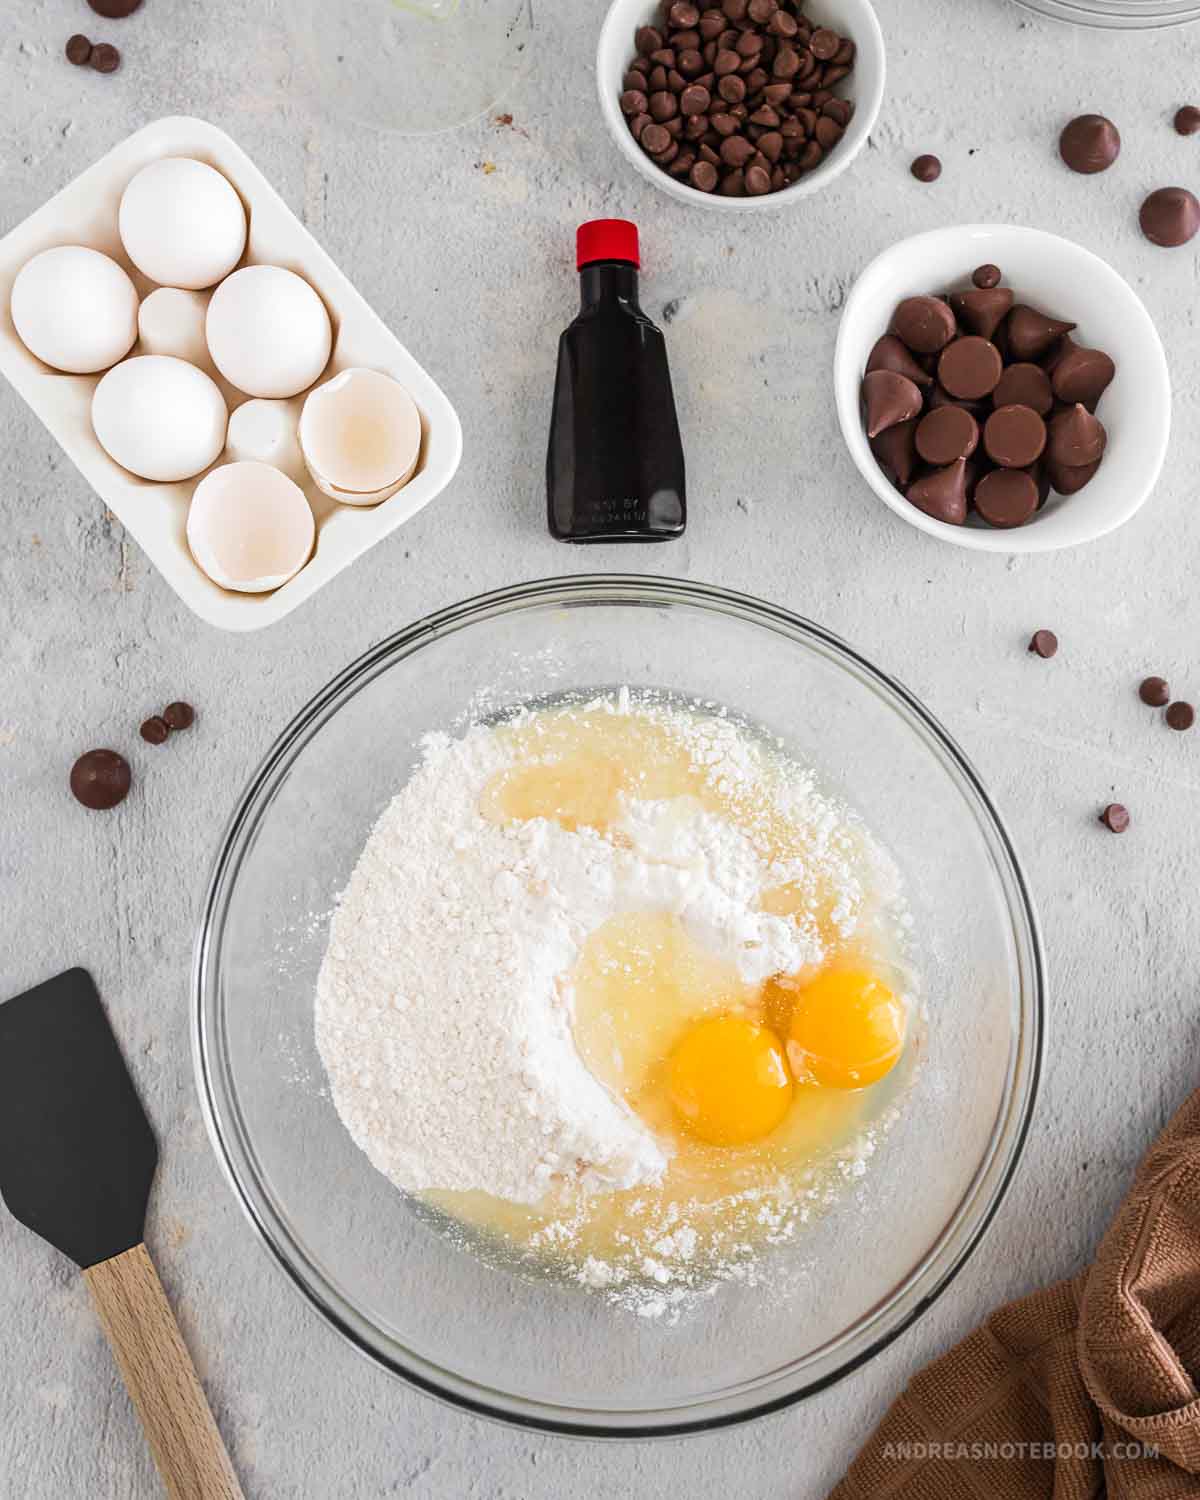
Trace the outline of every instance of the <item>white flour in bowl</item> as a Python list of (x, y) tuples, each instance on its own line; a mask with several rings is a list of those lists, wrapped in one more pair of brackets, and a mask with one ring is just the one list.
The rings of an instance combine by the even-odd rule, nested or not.
[(668, 1158), (656, 1137), (585, 1069), (572, 1039), (569, 1001), (560, 983), (587, 935), (618, 912), (659, 910), (676, 913), (695, 936), (751, 982), (794, 970), (821, 957), (814, 937), (795, 922), (754, 909), (770, 875), (743, 832), (695, 806), (630, 800), (618, 825), (620, 843), (587, 829), (571, 832), (544, 820), (500, 827), (480, 814), (480, 797), (492, 778), (512, 764), (512, 751), (495, 731), (477, 726), (460, 739), (430, 738), (422, 765), (378, 821), (337, 908), (317, 990), (317, 1038), (337, 1109), (352, 1136), (377, 1168), (403, 1189), (477, 1190), (518, 1203), (537, 1203), (556, 1179), (575, 1176), (596, 1187), (625, 1188), (660, 1179)]

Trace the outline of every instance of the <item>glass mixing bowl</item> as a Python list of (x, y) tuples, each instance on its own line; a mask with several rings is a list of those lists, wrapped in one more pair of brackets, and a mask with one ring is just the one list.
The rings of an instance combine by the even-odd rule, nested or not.
[[(532, 582), (455, 606), (399, 632), (354, 663), (310, 703), (276, 742), (239, 803), (221, 845), (207, 896), (195, 962), (195, 1042), (199, 1088), (213, 1142), (240, 1203), (276, 1261), (315, 1308), (365, 1354), (417, 1386), (476, 1412), (546, 1430), (615, 1438), (692, 1432), (742, 1420), (800, 1400), (868, 1360), (929, 1306), (977, 1245), (1011, 1178), (1030, 1122), (1043, 1047), (1045, 978), (1036, 918), (1011, 842), (977, 775), (944, 730), (909, 693), (828, 632), (781, 609), (715, 588), (659, 579), (613, 576)], [(633, 1316), (575, 1287), (496, 1266), (452, 1245), (355, 1147), (330, 1102), (313, 1036), (313, 995), (333, 901), (345, 884), (375, 820), (417, 763), (421, 736), (568, 690), (655, 687), (724, 706), (777, 736), (859, 812), (900, 863), (911, 902), (929, 1020), (928, 1047), (902, 1114), (868, 1168), (835, 1208), (769, 1257), (759, 1285), (724, 1284), (674, 1326)]]
[(1016, 0), (1028, 9), (1051, 18), (1091, 27), (1113, 29), (1152, 29), (1178, 25), (1200, 19), (1200, 4), (1195, 0)]

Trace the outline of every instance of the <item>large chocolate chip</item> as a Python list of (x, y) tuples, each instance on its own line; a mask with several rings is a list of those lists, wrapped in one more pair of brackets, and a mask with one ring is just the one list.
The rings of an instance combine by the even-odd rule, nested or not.
[(1013, 306), (1013, 292), (1008, 288), (993, 287), (951, 294), (950, 303), (964, 329), (985, 339), (990, 340), (1001, 322)]
[(1101, 115), (1087, 114), (1074, 118), (1062, 131), (1059, 143), (1060, 155), (1067, 166), (1077, 173), (1089, 175), (1104, 171), (1115, 162), (1120, 152), (1121, 144), (1119, 132), (1113, 122)]
[(1052, 488), (1057, 493), (1064, 496), (1069, 496), (1079, 492), (1093, 479), (1100, 466), (1099, 460), (1080, 466), (1070, 466), (1058, 462), (1052, 453), (1047, 452), (1044, 459), (1046, 471)]
[(1052, 418), (1049, 428), (1049, 452), (1055, 464), (1067, 468), (1078, 468), (1099, 462), (1106, 446), (1106, 432), (1101, 422), (1080, 403), (1070, 408), (1059, 412)]
[(1164, 247), (1177, 247), (1191, 240), (1200, 228), (1200, 203), (1189, 190), (1179, 187), (1167, 187), (1155, 191), (1145, 199), (1140, 209), (1139, 220), (1143, 234), (1154, 244)]
[(873, 438), (886, 429), (916, 416), (922, 411), (923, 400), (920, 390), (914, 382), (891, 371), (881, 370), (865, 375), (862, 385), (862, 395), (866, 410), (868, 438)]
[(913, 482), (908, 488), (907, 497), (912, 504), (933, 518), (950, 525), (963, 525), (966, 519), (968, 495), (968, 460), (962, 459), (949, 466), (934, 470)]
[(974, 503), (979, 515), (993, 527), (1009, 529), (1026, 524), (1036, 513), (1038, 502), (1037, 485), (1029, 474), (1016, 469), (996, 469), (981, 478), (975, 490)]
[(1033, 363), (1019, 362), (1006, 367), (992, 397), (994, 406), (998, 408), (1014, 405), (1029, 407), (1044, 418), (1051, 411), (1054, 401), (1051, 380), (1041, 367)]
[(986, 339), (975, 335), (969, 335), (954, 340), (943, 349), (938, 362), (938, 379), (942, 387), (952, 396), (967, 400), (980, 400), (995, 389), (1004, 367), (997, 347)]
[(994, 462), (1004, 468), (1023, 469), (1035, 463), (1040, 457), (1046, 445), (1047, 429), (1042, 417), (1031, 408), (1023, 405), (1006, 405), (997, 408), (988, 419), (984, 429), (984, 443), (987, 454)]
[(1078, 325), (1050, 317), (1027, 305), (1017, 304), (1010, 313), (1005, 326), (1010, 354), (1015, 361), (1034, 361), (1046, 353), (1061, 335), (1070, 333)]
[(130, 767), (123, 757), (109, 749), (98, 749), (87, 752), (76, 761), (70, 773), (70, 788), (77, 801), (90, 810), (108, 810), (118, 805), (128, 795), (132, 780)]
[(915, 434), (918, 423), (914, 417), (886, 429), (869, 441), (873, 455), (894, 486), (903, 490), (908, 486), (917, 468), (917, 453), (915, 443)]
[(920, 386), (932, 385), (932, 377), (913, 357), (906, 345), (895, 335), (885, 334), (876, 342), (867, 361), (866, 374), (878, 370), (888, 370), (904, 376)]
[(915, 433), (915, 445), (920, 457), (933, 466), (942, 467), (973, 454), (979, 442), (979, 427), (974, 417), (963, 406), (947, 405), (929, 411), (920, 421)]
[(1080, 403), (1093, 413), (1104, 392), (1115, 377), (1115, 364), (1109, 355), (1102, 350), (1086, 348), (1072, 344), (1071, 348), (1055, 361), (1052, 376), (1053, 393), (1060, 401), (1071, 404)]
[(920, 354), (933, 354), (943, 349), (955, 335), (957, 328), (953, 312), (947, 303), (933, 296), (915, 296), (903, 300), (896, 308), (890, 328), (913, 352)]

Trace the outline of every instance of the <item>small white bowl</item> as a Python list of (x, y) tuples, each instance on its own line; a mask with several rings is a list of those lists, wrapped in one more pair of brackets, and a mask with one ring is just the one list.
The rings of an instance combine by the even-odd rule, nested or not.
[[(906, 521), (936, 538), (970, 549), (1011, 554), (1050, 551), (1095, 540), (1128, 521), (1149, 496), (1159, 476), (1168, 446), (1171, 410), (1170, 379), (1161, 340), (1143, 303), (1117, 272), (1091, 252), (1063, 238), (1031, 228), (1002, 225), (964, 225), (921, 233), (886, 250), (862, 272), (844, 306), (834, 362), (835, 401), (844, 438), (857, 467), (882, 501)], [(1108, 446), (1098, 474), (1074, 496), (1051, 494), (1042, 510), (1025, 527), (995, 530), (972, 518), (962, 528), (938, 521), (913, 506), (892, 486), (871, 452), (860, 412), (860, 384), (873, 343), (887, 331), (896, 304), (909, 295), (938, 293), (969, 286), (972, 270), (983, 263), (997, 264), (1017, 300), (1078, 324), (1077, 343), (1106, 350), (1116, 363), (1116, 375), (1096, 411), (1108, 433)]]
[(662, 5), (655, 0), (613, 0), (599, 37), (596, 71), (602, 113), (618, 149), (642, 176), (680, 202), (731, 213), (750, 213), (792, 204), (820, 190), (842, 173), (863, 147), (878, 117), (885, 85), (885, 48), (881, 29), (870, 0), (817, 0), (805, 5), (805, 15), (855, 41), (857, 50), (854, 68), (848, 79), (846, 96), (856, 105), (842, 140), (821, 164), (788, 188), (758, 197), (730, 198), (702, 192), (657, 166), (641, 149), (631, 133), (619, 103), (624, 76), (635, 54), (634, 35), (639, 26), (662, 23)]

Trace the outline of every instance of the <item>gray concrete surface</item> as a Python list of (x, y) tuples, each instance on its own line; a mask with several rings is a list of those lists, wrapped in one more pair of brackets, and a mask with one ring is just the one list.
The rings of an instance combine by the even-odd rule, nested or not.
[[(1200, 183), (1200, 141), (1176, 138), (1169, 117), (1196, 87), (1200, 31), (1123, 35), (1063, 29), (1002, 0), (880, 0), (892, 67), (888, 99), (871, 147), (835, 188), (802, 208), (735, 225), (672, 204), (624, 166), (603, 130), (591, 92), (599, 0), (545, 2), (535, 73), (505, 105), (515, 116), (418, 143), (365, 134), (307, 106), (288, 64), (282, 4), (148, 2), (132, 21), (101, 24), (79, 0), (10, 2), (0, 37), (0, 225), (13, 225), (130, 130), (167, 112), (200, 113), (232, 132), (458, 404), (467, 438), (464, 465), (451, 490), (282, 625), (252, 638), (220, 635), (188, 614), (13, 393), (0, 388), (0, 845), (3, 949), (0, 993), (14, 993), (71, 961), (94, 970), (165, 1145), (149, 1234), (250, 1497), (679, 1500), (736, 1493), (767, 1500), (821, 1497), (908, 1375), (1003, 1299), (1081, 1266), (1151, 1135), (1197, 1079), (1197, 966), (1200, 941), (1199, 734), (1172, 736), (1134, 699), (1134, 684), (1150, 669), (1200, 697), (1195, 556), (1200, 546), (1196, 248), (1160, 252), (1139, 239), (1135, 207), (1152, 186)], [(725, 583), (795, 608), (839, 632), (912, 687), (960, 738), (986, 777), (1023, 853), (1044, 921), (1053, 982), (1052, 1039), (1041, 1107), (1018, 1181), (979, 1253), (933, 1312), (865, 1370), (803, 1407), (755, 1426), (670, 1445), (586, 1446), (504, 1430), (444, 1409), (381, 1375), (320, 1324), (268, 1265), (219, 1176), (198, 1113), (186, 1041), (189, 961), (196, 913), (214, 843), (239, 787), (282, 724), (337, 670), (383, 635), (435, 607), (492, 586), (558, 572), (633, 568)], [(970, 555), (932, 542), (887, 513), (857, 478), (837, 433), (828, 382), (839, 308), (857, 270), (892, 240), (930, 226), (995, 217), (1064, 232), (1105, 255), (1143, 295), (1165, 338), (1176, 389), (1174, 440), (1157, 495), (1124, 531), (1080, 551), (1024, 559)], [(646, 308), (682, 303), (668, 331), (690, 464), (692, 526), (685, 541), (660, 550), (566, 550), (549, 541), (542, 522), (541, 473), (556, 339), (576, 296), (570, 252), (575, 223), (601, 212), (633, 216), (644, 229)], [(158, 1493), (155, 1475), (77, 1275), (40, 1242), (0, 1214), (0, 1492), (27, 1500), (142, 1500)], [(140, 788), (118, 816), (88, 817), (68, 798), (65, 773), (76, 752), (98, 742), (128, 748)], [(1120, 165), (1101, 180), (1071, 177), (1053, 145), (1064, 119), (1085, 108), (1110, 113), (1125, 136)], [(180, 694), (200, 706), (200, 726), (164, 751), (137, 741), (141, 716)], [(111, 79), (68, 68), (59, 53), (75, 28), (122, 43), (127, 66)], [(1119, 797), (1136, 820), (1122, 840), (1097, 829), (1095, 809)], [(1064, 650), (1048, 665), (1025, 655), (1025, 637), (1039, 625), (1058, 630)], [(947, 163), (936, 187), (914, 184), (907, 162), (930, 149)]]

